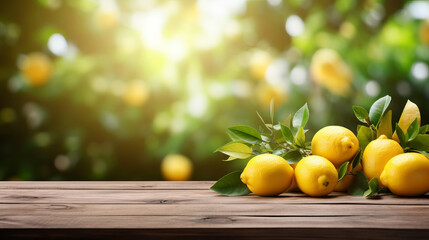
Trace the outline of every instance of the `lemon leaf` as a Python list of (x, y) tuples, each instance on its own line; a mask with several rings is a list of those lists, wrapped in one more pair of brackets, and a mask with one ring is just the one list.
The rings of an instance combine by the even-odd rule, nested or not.
[(369, 117), (371, 124), (375, 125), (373, 126), (378, 126), (379, 123), (386, 110), (389, 105), (391, 101), (391, 97), (389, 95), (385, 95), (387, 96), (381, 98), (374, 102), (374, 103), (371, 107), (369, 113)]
[(338, 182), (340, 182), (345, 175), (349, 164), (348, 160), (347, 162), (343, 163), (340, 167), (338, 171)]
[(368, 183), (368, 185), (369, 189), (364, 192), (364, 196), (366, 197), (370, 197), (375, 194), (379, 191), (379, 188), (378, 179), (374, 177), (374, 178), (371, 179)]
[(382, 135), (388, 136), (386, 137), (390, 139), (392, 138), (392, 119), (391, 121), (392, 113), (392, 109), (385, 114), (381, 120), (377, 130), (377, 137), (378, 137)]
[(303, 147), (305, 147), (305, 133), (303, 129), (303, 127), (300, 127), (297, 133), (295, 138), (295, 142), (298, 146)]
[(289, 127), (286, 126), (282, 124), (280, 124), (281, 130), (282, 136), (283, 134), (284, 139), (290, 143), (293, 143), (294, 142), (294, 138), (292, 132), (289, 128)]
[(408, 143), (408, 147), (412, 148), (412, 149), (429, 152), (429, 135), (427, 134), (418, 134), (415, 139), (414, 139)]
[(223, 146), (216, 150), (217, 151), (221, 152), (229, 156), (240, 159), (244, 159), (249, 157), (252, 155), (252, 151), (250, 147), (242, 143), (238, 142), (231, 142)]
[(419, 130), (419, 134), (426, 134), (427, 133), (429, 129), (429, 125), (425, 125), (421, 126)]
[(305, 127), (306, 123), (308, 122), (309, 116), (309, 112), (308, 107), (306, 102), (304, 105), (304, 106), (299, 109), (295, 114), (292, 121), (292, 125), (293, 129), (297, 130), (301, 127)]
[(400, 145), (404, 147), (407, 141), (406, 142), (406, 137), (401, 128), (400, 128), (398, 124), (396, 124), (396, 133), (399, 139), (400, 143)]
[(367, 111), (367, 110), (362, 107), (358, 106), (353, 106), (352, 108), (355, 115), (357, 119), (363, 123), (368, 123), (367, 120), (368, 118), (369, 120), (369, 115)]
[(240, 171), (236, 171), (228, 174), (219, 179), (210, 189), (220, 194), (227, 196), (240, 196), (247, 195), (251, 192), (250, 191), (246, 185), (241, 181), (240, 177), (241, 173)]
[(234, 126), (227, 129), (230, 131), (239, 138), (244, 141), (253, 144), (257, 144), (261, 142), (262, 140), (260, 133), (256, 130), (250, 127), (246, 126)]
[(354, 157), (354, 159), (352, 161), (352, 169), (356, 168), (358, 166), (362, 159), (361, 158), (361, 154), (362, 152), (360, 148)]
[(412, 151), (417, 152), (424, 155), (429, 158), (429, 153), (425, 151), (416, 150), (412, 150)]
[(415, 119), (408, 128), (406, 133), (407, 141), (411, 141), (416, 138), (419, 132), (419, 122), (418, 118), (415, 118)]
[(238, 158), (230, 156), (229, 155), (228, 159), (222, 160), (223, 161), (230, 161), (235, 160)]
[(364, 151), (364, 150), (369, 143), (370, 142), (373, 140), (374, 140), (372, 131), (369, 127), (363, 126), (361, 127), (360, 127), (358, 132), (357, 135), (357, 136), (361, 150)]
[(356, 176), (357, 174), (355, 181), (352, 185), (348, 190), (348, 194), (355, 196), (363, 196), (366, 190), (368, 190), (369, 186), (368, 187), (368, 182), (367, 178), (363, 172), (364, 171), (360, 171), (356, 172)]
[(284, 158), (289, 164), (293, 164), (298, 162), (303, 158), (300, 152), (298, 151), (300, 150), (293, 150), (288, 152), (284, 155), (283, 159)]

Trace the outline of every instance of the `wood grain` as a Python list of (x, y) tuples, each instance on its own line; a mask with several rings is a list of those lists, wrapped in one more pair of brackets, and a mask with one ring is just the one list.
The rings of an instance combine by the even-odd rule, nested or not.
[(173, 236), (179, 239), (217, 239), (222, 238), (251, 239), (259, 237), (266, 239), (283, 239), (289, 237), (293, 239), (319, 238), (324, 239), (340, 238), (357, 239), (401, 239), (406, 238), (427, 239), (429, 235), (429, 195), (412, 198), (402, 198), (387, 194), (379, 199), (367, 199), (333, 192), (329, 197), (319, 198), (308, 197), (301, 193), (286, 193), (276, 197), (261, 197), (253, 195), (238, 197), (224, 197), (208, 189), (214, 182), (0, 182), (0, 239), (41, 239), (58, 238), (65, 239), (86, 237), (103, 239), (113, 236), (139, 239), (143, 237), (165, 239)]

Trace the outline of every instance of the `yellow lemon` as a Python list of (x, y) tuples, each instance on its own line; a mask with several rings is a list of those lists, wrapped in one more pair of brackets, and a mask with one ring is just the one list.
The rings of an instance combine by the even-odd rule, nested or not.
[(333, 191), (338, 180), (338, 173), (335, 167), (329, 160), (325, 158), (320, 156), (313, 155), (304, 158), (298, 162), (295, 171), (295, 175), (297, 184), (300, 190), (310, 196), (315, 196), (315, 197), (327, 195)]
[(354, 157), (357, 152), (359, 148), (359, 143), (357, 137), (351, 131), (346, 128), (339, 126), (328, 126), (319, 130), (313, 137), (311, 146), (312, 150), (312, 154), (321, 156), (326, 158), (334, 164), (338, 168), (345, 162), (350, 160)]
[(271, 64), (273, 60), (269, 53), (263, 50), (257, 50), (252, 53), (252, 54), (249, 59), (249, 64), (250, 70), (253, 76), (257, 79), (261, 80), (265, 79), (265, 74), (268, 67)]
[(274, 105), (276, 108), (281, 106), (286, 102), (287, 98), (287, 94), (285, 90), (282, 87), (274, 86), (267, 84), (261, 84), (257, 89), (257, 95), (259, 102), (262, 107), (269, 107), (272, 99), (274, 99), (275, 105)]
[(310, 66), (310, 70), (313, 80), (318, 84), (326, 88), (334, 94), (342, 96), (346, 96), (349, 92), (352, 81), (352, 72), (350, 68), (343, 60), (339, 54), (335, 51), (331, 49), (321, 49), (313, 54)]
[[(408, 128), (415, 119), (418, 118), (419, 125), (420, 127), (420, 120), (421, 118), (419, 109), (417, 105), (412, 102), (408, 100), (404, 108), (398, 123), (398, 125), (405, 134)], [(391, 138), (398, 142), (399, 142), (399, 139), (397, 135), (396, 130)]]
[(26, 78), (29, 84), (35, 86), (40, 86), (45, 84), (49, 79), (52, 73), (52, 62), (46, 54), (38, 52), (34, 52), (27, 55), (19, 65), (21, 72)]
[(380, 177), (382, 184), (388, 187), (392, 193), (401, 196), (416, 196), (424, 194), (429, 191), (429, 159), (424, 155), (417, 153), (404, 153), (391, 158), (387, 163)]
[(284, 192), (291, 185), (293, 178), (293, 169), (286, 161), (286, 160), (279, 156), (271, 154), (261, 154), (251, 159), (247, 164), (240, 177), (242, 182), (246, 184), (251, 192), (258, 195), (263, 196), (275, 196)]
[[(285, 191), (286, 192), (298, 191), (299, 189), (297, 185), (295, 175), (294, 175), (292, 179), (292, 183), (290, 185)], [(296, 167), (297, 163), (293, 163), (295, 164), (291, 164), (291, 166), (294, 170)]]
[(382, 135), (378, 138), (370, 142), (365, 149), (363, 154), (362, 159), (363, 170), (368, 179), (371, 179), (375, 177), (379, 179), (380, 175), (384, 168), (386, 164), (391, 158), (395, 156), (403, 153), (403, 150), (399, 143), (393, 140), (389, 139), (384, 135)]
[(186, 157), (182, 155), (178, 154), (170, 154), (165, 157), (162, 162), (161, 167), (161, 172), (165, 180), (172, 181), (184, 181), (189, 180), (192, 174), (193, 168), (192, 162)]
[(342, 178), (340, 182), (338, 182), (334, 189), (334, 191), (340, 192), (344, 192), (348, 190), (348, 188), (350, 188), (354, 182), (356, 178), (356, 175), (352, 175), (351, 173), (356, 174), (356, 172), (362, 170), (362, 166), (361, 164), (357, 165), (353, 170), (352, 168), (352, 164), (351, 162), (348, 166), (346, 173), (346, 175)]

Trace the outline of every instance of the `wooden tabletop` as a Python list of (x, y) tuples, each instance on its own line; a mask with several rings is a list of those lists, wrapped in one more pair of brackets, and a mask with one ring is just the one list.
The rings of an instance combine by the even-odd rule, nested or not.
[(330, 239), (405, 239), (429, 239), (429, 195), (413, 198), (402, 198), (390, 195), (383, 196), (379, 199), (368, 199), (335, 193), (327, 197), (319, 198), (308, 197), (301, 193), (286, 193), (276, 197), (261, 197), (253, 195), (237, 197), (224, 197), (208, 189), (214, 182), (145, 182), (0, 182), (0, 239), (39, 239), (93, 238), (106, 239), (114, 237), (128, 239), (148, 237), (150, 239), (156, 238), (195, 239), (218, 239), (225, 238), (246, 239), (259, 238), (264, 239), (307, 238)]

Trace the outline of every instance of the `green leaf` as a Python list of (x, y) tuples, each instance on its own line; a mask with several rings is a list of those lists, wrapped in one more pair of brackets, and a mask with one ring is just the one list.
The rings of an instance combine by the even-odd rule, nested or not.
[(297, 111), (294, 116), (292, 122), (292, 126), (294, 130), (298, 130), (301, 126), (303, 128), (306, 124), (309, 118), (309, 112), (308, 108), (307, 103)]
[(271, 123), (274, 124), (274, 98), (272, 98), (270, 104), (270, 111)]
[(238, 172), (233, 172), (226, 175), (219, 179), (210, 189), (220, 194), (228, 196), (240, 196), (247, 195), (251, 192), (250, 191), (246, 185), (242, 182), (240, 178), (241, 172), (237, 171)]
[(253, 144), (257, 144), (261, 142), (262, 139), (260, 133), (256, 130), (250, 127), (246, 126), (234, 126), (227, 129), (229, 130), (242, 140), (249, 143)]
[(372, 130), (369, 127), (363, 126), (361, 128), (360, 126), (358, 133), (357, 132), (357, 137), (359, 141), (359, 146), (360, 144), (361, 151), (365, 151), (364, 150), (369, 143), (370, 142), (374, 139)]
[[(429, 152), (429, 135), (427, 134), (418, 134), (415, 139), (411, 141), (408, 143), (408, 147), (412, 148), (412, 149)], [(398, 135), (399, 137), (399, 134)]]
[(419, 133), (419, 122), (417, 117), (411, 124), (408, 128), (406, 133), (407, 141), (408, 142), (413, 140)]
[(361, 156), (362, 150), (361, 152), (360, 148), (354, 157), (352, 161), (352, 169), (356, 168), (359, 164), (361, 161)]
[(364, 192), (364, 196), (366, 197), (370, 197), (371, 195), (376, 194), (379, 190), (379, 188), (378, 179), (374, 177), (374, 178), (371, 179), (368, 183), (369, 189), (368, 189)]
[(288, 152), (284, 155), (284, 159), (290, 164), (293, 164), (298, 162), (303, 158), (299, 150), (292, 150)]
[(230, 137), (232, 141), (241, 141), (241, 139), (235, 134), (234, 133), (227, 129), (227, 133), (229, 137)]
[(406, 137), (402, 130), (399, 126), (400, 125), (396, 124), (396, 133), (400, 141), (400, 145), (402, 146), (406, 146), (404, 145), (408, 142), (407, 141)]
[(285, 119), (284, 124), (286, 126), (290, 128), (292, 127), (292, 121), (293, 117), (292, 119), (292, 114), (289, 114), (287, 118)]
[(280, 124), (281, 130), (281, 132), (284, 138), (287, 142), (292, 143), (294, 142), (294, 137), (290, 129), (286, 126), (282, 124)]
[(232, 161), (238, 159), (238, 158), (230, 156), (227, 158), (229, 159), (221, 160), (227, 162), (228, 161)]
[(251, 147), (251, 150), (252, 154), (257, 155), (263, 154), (263, 153), (267, 151), (264, 148), (263, 150), (261, 145), (255, 145)]
[(391, 101), (391, 97), (388, 95), (386, 95), (386, 96), (379, 99), (371, 106), (369, 113), (370, 122), (375, 126), (377, 127), (381, 119), (389, 105)]
[(248, 146), (242, 143), (238, 142), (231, 142), (215, 150), (221, 152), (227, 155), (235, 158), (244, 159), (250, 157), (252, 154), (251, 148)]
[(416, 150), (412, 150), (412, 151), (417, 152), (424, 155), (429, 158), (429, 153), (425, 151)]
[(303, 128), (304, 127), (300, 127), (296, 135), (295, 142), (298, 146), (303, 147), (305, 147), (305, 134)]
[(353, 111), (358, 120), (365, 124), (367, 123), (369, 123), (365, 120), (370, 118), (369, 117), (367, 110), (362, 107), (358, 106), (353, 106)]
[(277, 131), (280, 130), (280, 124), (275, 124), (274, 126), (273, 124), (273, 129)]
[(270, 139), (270, 135), (262, 134), (261, 135), (261, 139), (266, 142), (268, 142), (272, 139)]
[(377, 129), (377, 137), (378, 137), (382, 135), (388, 136), (386, 137), (390, 139), (392, 138), (392, 119), (391, 121), (392, 114), (392, 110), (389, 110), (383, 117), (381, 120), (379, 125)]
[(277, 148), (279, 149), (275, 149), (272, 154), (280, 156), (284, 155), (287, 151), (286, 149), (282, 148)]
[(365, 175), (362, 171), (360, 171), (356, 172), (357, 175), (355, 180), (351, 187), (348, 190), (348, 194), (355, 196), (362, 196), (369, 187), (368, 186), (368, 181)]
[(344, 163), (340, 166), (340, 167), (338, 171), (338, 182), (340, 182), (342, 180), (346, 173), (349, 163), (348, 161)]
[(429, 129), (429, 125), (425, 125), (421, 126), (419, 130), (419, 134), (426, 134), (427, 133)]

